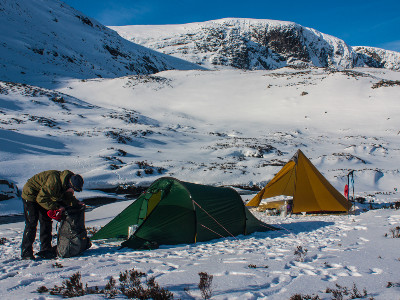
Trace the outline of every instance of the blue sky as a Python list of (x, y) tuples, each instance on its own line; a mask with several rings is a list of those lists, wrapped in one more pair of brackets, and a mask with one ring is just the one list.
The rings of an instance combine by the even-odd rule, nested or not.
[(288, 0), (284, 1), (274, 0), (231, 0), (227, 1), (213, 0), (204, 0), (200, 1), (186, 0), (120, 0), (116, 1), (100, 0), (62, 0), (66, 3), (90, 17), (94, 18), (105, 25), (138, 25), (161, 24), (179, 24), (205, 21), (229, 17), (233, 17), (292, 21), (304, 26), (313, 28), (321, 32), (335, 36), (342, 39), (351, 46), (372, 46), (400, 52), (400, 0), (383, 0), (379, 1), (373, 0), (297, 1)]

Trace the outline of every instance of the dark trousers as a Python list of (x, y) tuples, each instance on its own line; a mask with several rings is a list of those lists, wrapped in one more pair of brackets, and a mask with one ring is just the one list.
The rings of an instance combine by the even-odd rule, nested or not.
[(33, 255), (33, 244), (36, 237), (37, 225), (39, 220), (40, 226), (40, 251), (47, 250), (51, 250), (52, 234), (52, 220), (47, 214), (47, 210), (42, 207), (36, 202), (27, 201), (23, 199), (24, 212), (25, 220), (25, 226), (21, 248), (21, 256), (24, 257), (28, 256)]

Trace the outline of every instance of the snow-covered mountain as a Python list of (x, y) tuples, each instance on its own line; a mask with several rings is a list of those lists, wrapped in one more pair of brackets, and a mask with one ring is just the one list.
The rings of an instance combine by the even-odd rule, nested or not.
[(374, 47), (356, 46), (352, 48), (357, 54), (360, 60), (363, 61), (366, 66), (377, 68), (383, 68), (395, 70), (400, 70), (400, 53), (394, 51), (386, 50)]
[(109, 27), (115, 30), (124, 38), (155, 50), (184, 59), (209, 68), (219, 68), (223, 66), (252, 70), (275, 69), (287, 66), (308, 66), (342, 68), (350, 68), (363, 66), (378, 67), (383, 67), (395, 70), (400, 69), (400, 53), (370, 48), (352, 48), (342, 40), (311, 28), (305, 27), (295, 23), (282, 21), (232, 18), (228, 18), (198, 23), (194, 23), (178, 25), (149, 25), (115, 26)]
[(95, 20), (86, 16), (62, 2), (55, 0), (0, 0), (0, 80), (29, 83), (62, 78), (75, 78), (116, 77), (131, 74), (150, 74), (169, 69), (196, 69), (200, 67), (129, 42), (122, 38), (114, 31), (104, 26)]

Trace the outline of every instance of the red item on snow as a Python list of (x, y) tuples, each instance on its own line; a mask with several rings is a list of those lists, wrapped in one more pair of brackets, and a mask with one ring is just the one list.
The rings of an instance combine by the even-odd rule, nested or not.
[(50, 218), (55, 220), (59, 222), (60, 220), (61, 222), (62, 211), (58, 209), (59, 210), (49, 210), (47, 213), (47, 214)]
[(348, 200), (349, 192), (349, 187), (346, 183), (344, 191), (344, 195)]

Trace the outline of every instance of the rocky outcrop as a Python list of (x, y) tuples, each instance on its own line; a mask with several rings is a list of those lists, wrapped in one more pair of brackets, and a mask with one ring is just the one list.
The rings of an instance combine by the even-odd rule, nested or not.
[(395, 70), (400, 70), (400, 53), (398, 52), (381, 49), (379, 48), (357, 46), (359, 47), (352, 47), (357, 54), (359, 58), (366, 66), (376, 68), (383, 68)]

